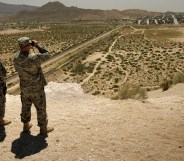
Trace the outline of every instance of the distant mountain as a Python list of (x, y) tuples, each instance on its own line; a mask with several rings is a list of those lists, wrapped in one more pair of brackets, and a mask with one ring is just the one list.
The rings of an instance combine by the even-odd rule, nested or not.
[(43, 12), (47, 12), (52, 11), (56, 12), (57, 10), (57, 12), (61, 10), (62, 9), (66, 8), (67, 7), (63, 4), (57, 1), (55, 2), (50, 2), (37, 9), (36, 11)]
[(123, 11), (113, 10), (105, 10), (89, 9), (85, 9), (74, 7), (68, 7), (61, 3), (56, 1), (57, 2), (50, 2), (42, 6), (37, 8), (33, 11), (22, 11), (18, 13), (17, 14), (17, 15), (11, 18), (12, 22), (13, 20), (20, 21), (50, 21), (54, 22), (75, 20), (97, 20), (112, 19), (131, 18), (136, 18), (142, 16), (156, 16), (160, 14), (161, 13), (155, 12), (150, 12), (142, 10), (127, 10)]
[(8, 4), (0, 2), (0, 14), (2, 15), (11, 14), (15, 14), (19, 12), (24, 10), (29, 11), (33, 11), (37, 8), (39, 8), (35, 6), (23, 5), (18, 5)]

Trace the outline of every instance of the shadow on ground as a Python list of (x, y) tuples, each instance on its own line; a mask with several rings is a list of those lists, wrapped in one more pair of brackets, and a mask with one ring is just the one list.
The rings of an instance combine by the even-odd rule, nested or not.
[(47, 141), (44, 139), (48, 136), (46, 135), (40, 135), (34, 136), (29, 133), (31, 132), (27, 133), (22, 132), (20, 135), (20, 138), (17, 139), (12, 142), (11, 152), (15, 154), (15, 158), (21, 159), (27, 156), (33, 155), (40, 152), (41, 150), (45, 149), (48, 145)]
[(5, 127), (3, 126), (4, 127), (0, 127), (0, 142), (3, 142), (5, 140), (6, 136)]

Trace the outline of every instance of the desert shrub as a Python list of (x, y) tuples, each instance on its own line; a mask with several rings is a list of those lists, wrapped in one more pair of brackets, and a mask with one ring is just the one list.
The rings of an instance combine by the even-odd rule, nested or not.
[(119, 71), (119, 74), (122, 75), (124, 73), (121, 71)]
[(87, 73), (92, 73), (94, 69), (94, 67), (92, 66), (88, 66), (87, 68), (86, 66)]
[(85, 65), (83, 64), (78, 64), (73, 71), (73, 73), (77, 74), (81, 74), (84, 73), (85, 67)]
[(118, 89), (114, 89), (114, 92), (118, 92)]
[(119, 88), (119, 86), (117, 85), (113, 85), (113, 88)]
[(146, 99), (147, 97), (147, 90), (144, 88), (139, 87), (139, 91), (137, 92), (139, 92), (136, 96), (135, 98), (138, 99)]
[(108, 54), (106, 58), (108, 62), (109, 60), (110, 62), (114, 60), (115, 60), (113, 56), (109, 55)]
[(101, 70), (101, 67), (100, 66), (95, 69), (97, 70)]
[(113, 100), (118, 100), (119, 99), (118, 95), (111, 98)]
[(77, 75), (73, 73), (71, 73), (71, 74), (69, 75), (73, 77)]
[(93, 95), (99, 95), (100, 93), (100, 91), (96, 91), (91, 94)]
[(82, 60), (86, 60), (86, 57), (83, 57)]
[(184, 74), (182, 73), (178, 73), (175, 77), (173, 81), (174, 84), (181, 83), (183, 83), (184, 81)]
[(117, 83), (119, 82), (119, 78), (115, 78), (114, 82)]
[(102, 58), (98, 58), (97, 60), (96, 58), (96, 61), (100, 61), (101, 59)]
[(142, 87), (138, 85), (134, 85), (132, 84), (126, 83), (125, 85), (124, 83), (119, 91), (118, 95), (119, 99), (129, 99), (127, 98), (134, 99), (146, 99), (147, 97), (147, 93), (146, 89), (140, 88)]
[(100, 73), (103, 71), (98, 70), (100, 71), (95, 72), (94, 75), (102, 74)]
[(165, 78), (161, 84), (160, 86), (164, 92), (165, 91), (167, 90), (171, 87), (172, 83), (172, 80), (169, 78)]

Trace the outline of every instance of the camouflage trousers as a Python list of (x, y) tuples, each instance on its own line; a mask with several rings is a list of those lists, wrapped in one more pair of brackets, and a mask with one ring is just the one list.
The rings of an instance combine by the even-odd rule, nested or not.
[(5, 106), (6, 98), (4, 93), (3, 88), (0, 88), (0, 118), (4, 118), (5, 112)]
[(21, 89), (21, 100), (22, 104), (21, 117), (21, 122), (26, 123), (30, 122), (31, 118), (31, 109), (32, 103), (35, 107), (37, 112), (37, 116), (38, 126), (46, 126), (48, 123), (46, 108), (46, 98), (44, 90), (44, 88), (40, 89), (33, 89), (31, 90)]

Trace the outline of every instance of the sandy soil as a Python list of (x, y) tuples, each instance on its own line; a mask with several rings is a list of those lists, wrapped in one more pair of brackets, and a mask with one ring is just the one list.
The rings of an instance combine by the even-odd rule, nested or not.
[(4, 128), (0, 128), (0, 160), (5, 161), (21, 159), (25, 160), (64, 161), (184, 161), (184, 86), (183, 84), (176, 85), (164, 93), (159, 90), (149, 93), (149, 98), (143, 102), (134, 100), (122, 100), (116, 101), (101, 97), (96, 97), (91, 95), (83, 94), (81, 87), (77, 84), (62, 84), (50, 82), (46, 89), (49, 120), (49, 124), (54, 126), (56, 130), (46, 136), (38, 136), (39, 130), (37, 126), (35, 109), (32, 107), (32, 122), (34, 125), (30, 133), (21, 133), (22, 129), (22, 125), (20, 121), (20, 108), (21, 104), (19, 96), (7, 95), (7, 109), (6, 114), (7, 118), (12, 120), (12, 123)]
[(45, 31), (41, 29), (27, 29), (23, 30), (17, 29), (8, 29), (6, 30), (2, 30), (1, 29), (0, 34), (11, 34), (22, 33), (26, 33), (36, 31)]

